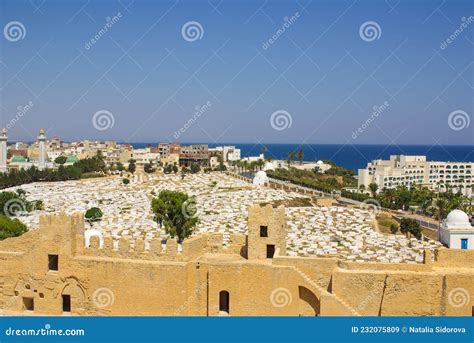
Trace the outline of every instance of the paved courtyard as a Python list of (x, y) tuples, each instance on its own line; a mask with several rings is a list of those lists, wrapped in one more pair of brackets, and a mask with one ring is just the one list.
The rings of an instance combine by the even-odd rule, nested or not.
[[(120, 176), (65, 182), (33, 183), (21, 186), (27, 193), (28, 200), (44, 200), (45, 210), (35, 211), (19, 218), (32, 230), (39, 226), (39, 217), (42, 213), (63, 211), (69, 214), (96, 206), (104, 212), (102, 221), (94, 224), (95, 228), (112, 235), (116, 239), (127, 235), (134, 239), (143, 238), (147, 241), (155, 236), (164, 236), (164, 231), (153, 220), (150, 204), (152, 197), (165, 189), (182, 191), (195, 196), (197, 213), (200, 220), (196, 232), (218, 232), (224, 235), (224, 244), (228, 244), (231, 233), (245, 234), (247, 230), (247, 215), (248, 207), (255, 203), (268, 203), (302, 199), (302, 194), (265, 188), (260, 188), (220, 173), (186, 175), (183, 181), (180, 175), (134, 175), (129, 185), (123, 185)], [(402, 262), (412, 263), (421, 262), (423, 249), (428, 248), (433, 249), (441, 244), (433, 241), (423, 242), (414, 238), (408, 239), (403, 236), (384, 235), (375, 231), (370, 224), (371, 219), (369, 211), (335, 206), (328, 207), (312, 206), (303, 207), (286, 207), (286, 215), (288, 226), (287, 249), (290, 256), (324, 256), (337, 255), (348, 260), (359, 261)], [(14, 191), (17, 186), (6, 190)]]

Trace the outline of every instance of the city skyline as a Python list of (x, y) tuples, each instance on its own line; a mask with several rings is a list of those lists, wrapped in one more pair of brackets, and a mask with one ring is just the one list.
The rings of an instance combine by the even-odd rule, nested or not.
[(66, 4), (3, 1), (0, 17), (4, 32), (0, 45), (1, 107), (1, 126), (9, 128), (9, 141), (34, 141), (38, 128), (45, 127), (48, 137), (58, 136), (66, 141), (93, 140), (114, 140), (124, 143), (182, 142), (284, 144), (319, 144), (474, 145), (472, 117), (473, 109), (473, 53), (472, 4), (466, 1), (417, 3), (401, 1), (395, 5), (387, 2), (357, 1), (341, 1), (330, 6), (316, 1), (294, 3), (284, 2), (235, 3), (181, 2), (106, 1), (99, 3), (73, 1)]

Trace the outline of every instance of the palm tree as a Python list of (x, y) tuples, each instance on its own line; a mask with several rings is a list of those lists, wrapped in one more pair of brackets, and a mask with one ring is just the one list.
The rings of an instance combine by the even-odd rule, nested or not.
[(293, 160), (294, 160), (295, 156), (296, 155), (294, 151), (290, 151), (288, 154), (289, 166), (290, 167)]
[(300, 163), (301, 166), (303, 163), (304, 153), (302, 149), (300, 149), (297, 154), (298, 159)]
[(378, 188), (378, 185), (375, 183), (373, 182), (369, 184), (369, 189), (371, 192), (373, 198), (375, 198)]
[(448, 207), (448, 201), (442, 198), (438, 198), (434, 203), (435, 207), (435, 216), (437, 220), (438, 218), (438, 241), (440, 238), (440, 224), (442, 219), (444, 219), (447, 213)]

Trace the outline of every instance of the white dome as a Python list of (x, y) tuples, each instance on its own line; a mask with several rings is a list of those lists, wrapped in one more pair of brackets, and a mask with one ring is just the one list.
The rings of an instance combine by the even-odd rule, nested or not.
[(456, 209), (449, 213), (446, 219), (446, 223), (448, 224), (460, 226), (458, 225), (465, 225), (470, 226), (469, 219), (468, 215), (464, 212), (460, 210)]
[(264, 171), (269, 170), (273, 170), (274, 168), (274, 166), (272, 162), (266, 162), (263, 168)]
[(261, 171), (257, 172), (253, 180), (253, 185), (262, 186), (266, 183), (270, 182), (269, 181), (267, 175), (264, 171)]
[(319, 164), (320, 165), (325, 163), (321, 160), (318, 160), (316, 164)]
[(95, 236), (99, 237), (99, 244), (100, 248), (103, 248), (104, 242), (104, 238), (102, 232), (96, 229), (88, 229), (84, 231), (85, 242), (85, 246), (89, 248), (90, 244), (91, 237)]

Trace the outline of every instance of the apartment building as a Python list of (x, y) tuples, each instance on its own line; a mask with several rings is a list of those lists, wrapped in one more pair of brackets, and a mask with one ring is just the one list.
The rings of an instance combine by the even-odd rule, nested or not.
[(427, 161), (425, 156), (391, 155), (389, 160), (374, 160), (368, 164), (366, 169), (359, 169), (358, 174), (358, 187), (362, 185), (366, 187), (372, 183), (377, 184), (379, 190), (386, 188), (395, 188), (399, 186), (405, 186), (410, 187), (414, 185), (420, 185), (425, 186), (433, 190), (443, 192), (449, 189), (455, 192), (459, 191), (465, 195), (470, 196), (472, 193), (474, 162), (455, 162)]

